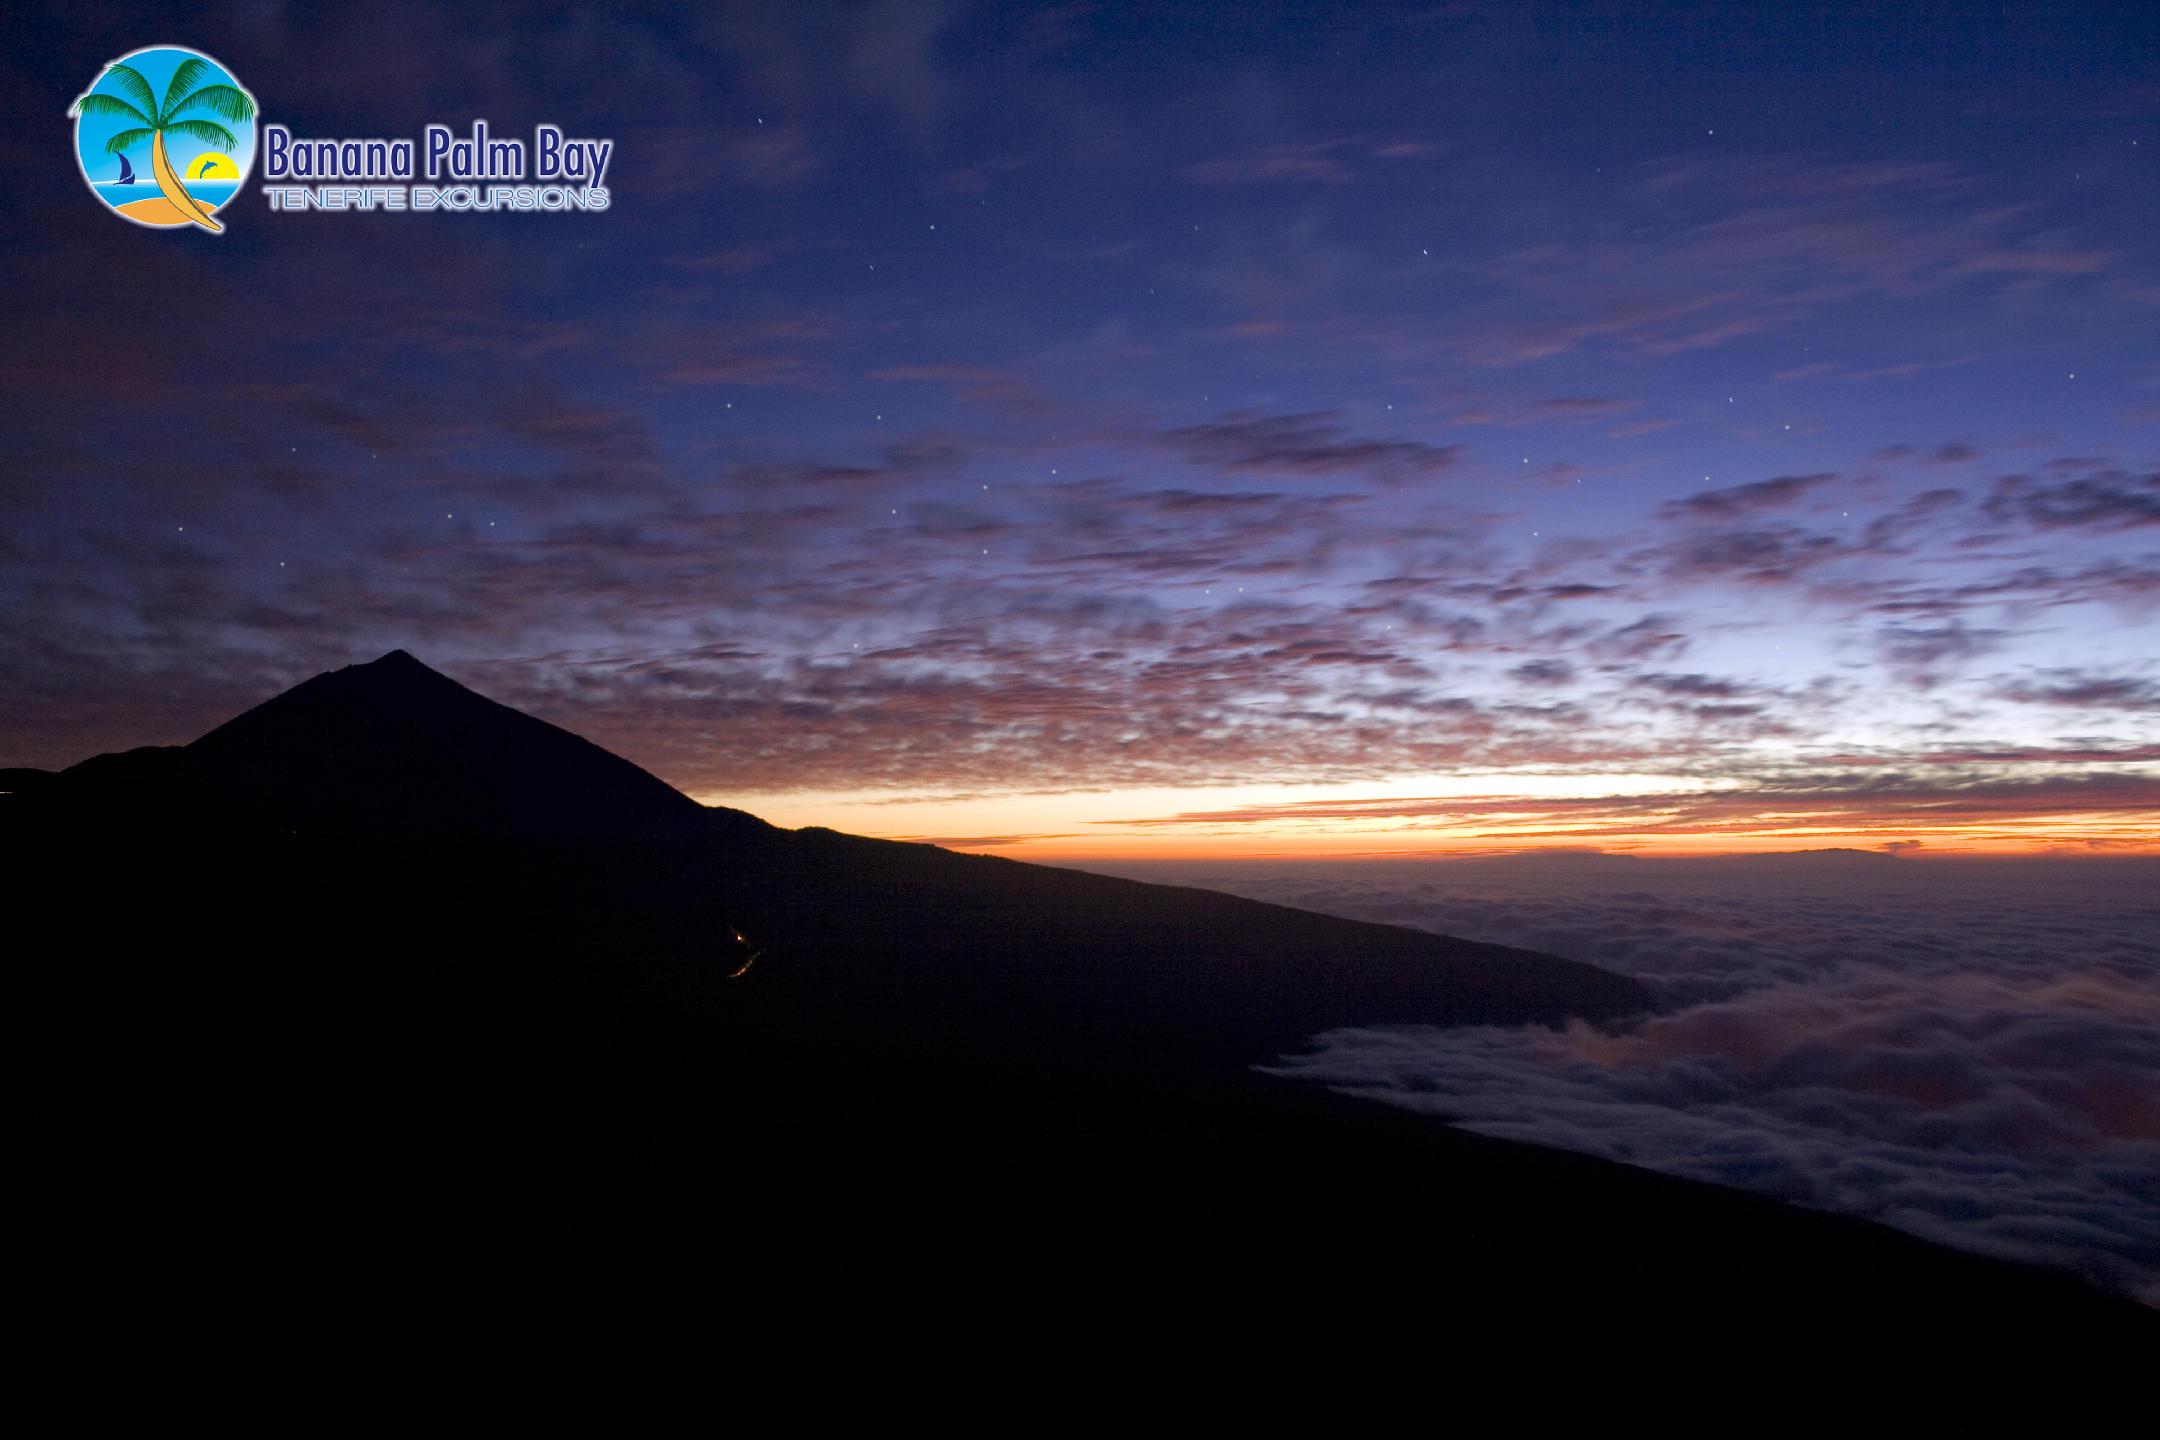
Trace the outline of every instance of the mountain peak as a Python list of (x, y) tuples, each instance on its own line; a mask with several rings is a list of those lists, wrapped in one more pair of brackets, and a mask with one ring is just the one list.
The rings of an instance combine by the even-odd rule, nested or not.
[(326, 672), (317, 679), (345, 677), (351, 682), (363, 682), (373, 685), (426, 683), (431, 682), (463, 689), (455, 680), (426, 664), (405, 649), (394, 649), (373, 660), (348, 664), (335, 671)]
[(299, 826), (407, 833), (478, 831), (545, 836), (646, 835), (681, 830), (709, 812), (640, 767), (568, 732), (478, 694), (398, 648), (373, 661), (324, 672), (227, 722), (184, 748), (191, 781), (233, 807)]

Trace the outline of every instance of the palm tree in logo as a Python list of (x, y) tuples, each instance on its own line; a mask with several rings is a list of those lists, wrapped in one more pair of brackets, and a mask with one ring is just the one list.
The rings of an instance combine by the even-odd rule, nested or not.
[(185, 218), (214, 233), (223, 230), (209, 210), (188, 193), (167, 157), (166, 134), (190, 137), (229, 154), (238, 143), (236, 135), (224, 125), (197, 115), (184, 118), (185, 112), (202, 109), (224, 120), (243, 121), (254, 117), (254, 102), (244, 91), (228, 83), (202, 84), (213, 71), (207, 61), (191, 55), (177, 67), (167, 85), (162, 107), (142, 73), (125, 64), (111, 64), (101, 80), (110, 79), (120, 94), (92, 90), (77, 99), (69, 114), (100, 116), (138, 122), (112, 136), (105, 145), (105, 153), (117, 155), (151, 141), (153, 177), (164, 196)]

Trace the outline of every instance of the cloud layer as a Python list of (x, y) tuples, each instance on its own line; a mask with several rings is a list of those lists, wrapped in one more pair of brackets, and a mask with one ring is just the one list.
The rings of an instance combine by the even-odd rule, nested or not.
[(1621, 1031), (1393, 1028), (1334, 1031), (1275, 1070), (1450, 1119), (1482, 1133), (1568, 1148), (1869, 1218), (1965, 1249), (2065, 1267), (2160, 1305), (2160, 901), (2160, 871), (2150, 862), (1923, 861), (1836, 855), (1687, 861), (1554, 855), (1401, 865), (1370, 862), (1308, 867), (1148, 867), (1147, 877), (1195, 880), (1261, 898), (1551, 951), (1639, 976), (1659, 995), (1659, 1013)]

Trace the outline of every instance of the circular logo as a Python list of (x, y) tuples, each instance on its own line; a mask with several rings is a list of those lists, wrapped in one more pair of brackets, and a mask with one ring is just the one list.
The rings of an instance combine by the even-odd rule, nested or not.
[(220, 63), (198, 52), (176, 47), (148, 47), (111, 62), (72, 107), (77, 158), (89, 190), (121, 217), (155, 229), (197, 227), (216, 233), (224, 230), (215, 213), (236, 195), (252, 169), (257, 140), (255, 100)]

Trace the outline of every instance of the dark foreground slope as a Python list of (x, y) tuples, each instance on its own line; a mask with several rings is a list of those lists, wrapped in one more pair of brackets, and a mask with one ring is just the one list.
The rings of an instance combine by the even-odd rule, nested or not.
[[(488, 1298), (609, 1287), (651, 1316), (687, 1303), (708, 1325), (774, 1327), (781, 1316), (899, 1314), (889, 1344), (949, 1346), (957, 1335), (1063, 1347), (1205, 1335), (1346, 1364), (1425, 1350), (1465, 1326), (1536, 1325), (1540, 1347), (1593, 1343), (1600, 1325), (1870, 1340), (2117, 1343), (2151, 1317), (2062, 1278), (1959, 1256), (1877, 1228), (1560, 1153), (1489, 1141), (1250, 1070), (1330, 1024), (1619, 1015), (1642, 1003), (1632, 984), (1565, 961), (1185, 891), (763, 824), (709, 811), (578, 839), (456, 817), (396, 827), (336, 814), (334, 784), (286, 812), (268, 788), (224, 792), (197, 776), (106, 783), (93, 769), (0, 798), (11, 926), (50, 937), (14, 962), (15, 1013), (28, 1017), (30, 1234), (55, 1306), (102, 1305), (112, 1293), (221, 1294), (349, 1322), (464, 1286)], [(272, 737), (270, 755), (306, 754), (306, 744)]]

